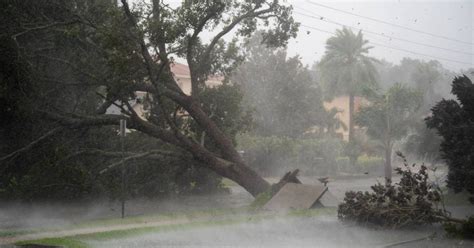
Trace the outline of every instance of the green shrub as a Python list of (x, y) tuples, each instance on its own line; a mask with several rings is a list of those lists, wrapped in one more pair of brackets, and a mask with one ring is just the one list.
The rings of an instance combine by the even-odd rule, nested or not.
[(372, 174), (381, 175), (383, 175), (379, 173), (383, 173), (384, 159), (380, 157), (372, 157), (364, 155), (359, 157), (358, 156), (357, 162), (358, 172), (359, 172), (363, 173), (368, 172)]
[(466, 221), (460, 224), (448, 223), (444, 224), (444, 227), (446, 231), (450, 237), (465, 239), (474, 239), (474, 216), (470, 216)]
[(419, 171), (412, 171), (416, 164), (410, 165), (404, 158), (404, 167), (395, 169), (395, 171), (401, 178), (399, 183), (394, 183), (388, 182), (384, 185), (378, 183), (375, 185), (371, 186), (371, 191), (359, 192), (351, 191), (346, 192), (344, 200), (338, 207), (338, 218), (343, 221), (352, 221), (364, 225), (368, 224), (388, 228), (400, 228), (409, 226), (430, 224), (446, 220), (449, 215), (445, 210), (439, 208), (442, 193), (440, 188), (429, 182), (428, 170), (426, 166), (421, 165)]
[(244, 158), (249, 165), (263, 175), (276, 174), (280, 175), (286, 171), (298, 168), (304, 173), (309, 173), (321, 175), (336, 172), (336, 158), (342, 153), (343, 143), (340, 139), (334, 138), (317, 138), (295, 139), (284, 137), (269, 136), (269, 137), (252, 136), (245, 134), (237, 136), (238, 149), (244, 151)]

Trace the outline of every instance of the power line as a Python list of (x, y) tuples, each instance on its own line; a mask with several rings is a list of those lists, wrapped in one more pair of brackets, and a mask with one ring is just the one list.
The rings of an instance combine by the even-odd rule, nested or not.
[[(378, 43), (370, 42), (369, 40), (369, 44), (370, 44), (391, 49), (405, 52), (418, 55), (446, 61), (451, 62), (462, 64), (464, 64), (472, 66), (472, 63), (465, 62), (442, 57), (435, 56), (417, 52), (406, 49), (394, 47), (389, 46)], [(333, 32), (329, 31), (310, 26), (302, 24), (300, 26), (310, 29), (330, 34), (335, 35), (337, 35)]]
[(368, 33), (374, 35), (380, 36), (391, 39), (405, 42), (414, 44), (443, 50), (456, 53), (470, 55), (474, 55), (473, 53), (455, 50), (447, 48), (435, 46), (427, 44), (409, 40), (392, 36), (387, 35), (375, 32), (369, 30), (365, 30), (357, 27), (346, 25), (329, 19), (325, 17), (312, 12), (311, 13), (315, 15), (311, 15), (303, 13), (296, 11), (294, 11), (294, 13), (311, 18), (330, 23), (345, 27), (348, 27), (352, 29), (360, 30), (363, 32)]
[(421, 30), (419, 30), (408, 27), (393, 23), (388, 22), (378, 19), (361, 15), (357, 14), (347, 11), (339, 9), (338, 9), (325, 5), (311, 1), (307, 0), (310, 4), (316, 5), (322, 7), (336, 11), (351, 15), (366, 19), (377, 22), (396, 27), (408, 30), (414, 32), (420, 33), (443, 39), (457, 42), (467, 44), (472, 46), (473, 44), (472, 42), (468, 42), (451, 38), (446, 36), (431, 33)]

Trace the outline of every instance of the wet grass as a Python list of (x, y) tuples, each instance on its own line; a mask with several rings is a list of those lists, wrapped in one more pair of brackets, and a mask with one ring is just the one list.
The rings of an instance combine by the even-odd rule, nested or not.
[(15, 243), (17, 245), (42, 245), (46, 246), (74, 248), (87, 248), (90, 246), (85, 243), (73, 237), (65, 237), (63, 238), (48, 238), (29, 241), (23, 241)]
[(0, 238), (3, 237), (12, 237), (21, 235), (30, 234), (35, 232), (34, 230), (16, 229), (12, 230), (0, 230)]
[(84, 228), (106, 226), (116, 225), (135, 224), (142, 224), (146, 223), (163, 221), (181, 219), (191, 219), (211, 217), (227, 215), (232, 215), (245, 213), (248, 210), (245, 208), (236, 208), (234, 209), (212, 209), (193, 211), (173, 212), (156, 214), (135, 216), (127, 217), (123, 218), (100, 219), (79, 223), (72, 226), (74, 228)]
[(221, 184), (225, 187), (239, 186), (238, 185), (238, 184), (231, 180), (226, 178), (223, 178), (221, 182)]
[(30, 234), (49, 232), (72, 230), (78, 229), (111, 226), (115, 226), (137, 224), (144, 224), (152, 222), (169, 221), (181, 219), (188, 220), (194, 219), (216, 217), (233, 215), (244, 214), (248, 212), (248, 208), (237, 208), (233, 209), (212, 209), (193, 211), (173, 212), (147, 215), (133, 216), (123, 218), (113, 218), (90, 220), (78, 223), (49, 227), (29, 229), (10, 229), (0, 230), (0, 237), (12, 237)]

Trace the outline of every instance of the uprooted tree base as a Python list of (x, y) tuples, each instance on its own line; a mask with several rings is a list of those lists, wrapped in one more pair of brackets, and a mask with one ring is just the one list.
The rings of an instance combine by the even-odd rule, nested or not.
[(440, 187), (428, 181), (428, 168), (422, 164), (418, 172), (413, 172), (412, 169), (416, 164), (409, 165), (402, 153), (397, 153), (404, 161), (402, 168), (395, 169), (397, 174), (401, 176), (400, 182), (394, 184), (389, 181), (384, 185), (379, 183), (371, 187), (373, 192), (350, 191), (346, 193), (344, 200), (338, 207), (338, 219), (345, 221), (353, 221), (359, 224), (387, 228), (399, 228), (418, 225), (432, 224), (437, 222), (452, 223), (464, 223), (464, 221), (456, 219), (450, 217), (450, 213), (445, 210), (442, 200), (442, 193)]
[(251, 209), (257, 210), (264, 206), (285, 184), (290, 183), (296, 183), (301, 184), (301, 181), (297, 178), (298, 172), (299, 174), (299, 169), (295, 169), (294, 171), (290, 171), (286, 173), (285, 174), (277, 183), (273, 184), (265, 191), (259, 194), (255, 197), (255, 199), (250, 206)]

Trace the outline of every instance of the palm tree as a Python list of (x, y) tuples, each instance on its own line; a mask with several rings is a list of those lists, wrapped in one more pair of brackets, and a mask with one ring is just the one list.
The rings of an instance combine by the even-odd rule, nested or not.
[[(377, 87), (376, 77), (377, 73), (373, 63), (378, 61), (366, 55), (372, 47), (367, 45), (369, 41), (364, 39), (360, 30), (357, 34), (344, 27), (342, 30), (336, 30), (335, 36), (329, 38), (326, 43), (326, 52), (319, 64), (321, 79), (327, 97), (330, 98), (340, 95), (349, 95), (349, 145), (354, 146), (354, 102), (355, 96), (361, 96), (365, 90)], [(356, 158), (356, 154), (349, 154), (351, 160), (351, 164), (355, 164)]]

